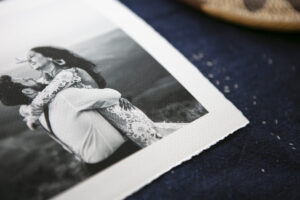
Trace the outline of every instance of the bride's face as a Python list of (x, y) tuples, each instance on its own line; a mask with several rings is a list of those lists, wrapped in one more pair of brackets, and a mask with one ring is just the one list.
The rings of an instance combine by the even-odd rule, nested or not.
[(48, 58), (39, 53), (33, 51), (29, 51), (28, 55), (27, 56), (28, 61), (31, 67), (35, 70), (41, 70), (50, 64), (51, 62)]

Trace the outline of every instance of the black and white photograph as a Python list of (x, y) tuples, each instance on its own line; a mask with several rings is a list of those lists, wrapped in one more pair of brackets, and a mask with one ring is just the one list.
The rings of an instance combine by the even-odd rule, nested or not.
[(0, 5), (0, 25), (8, 29), (2, 29), (0, 35), (1, 46), (0, 61), (0, 114), (0, 174), (1, 188), (0, 199), (48, 199), (94, 175), (145, 148), (163, 139), (210, 112), (191, 94), (155, 59), (129, 35), (96, 10), (76, 1), (53, 1), (29, 5), (23, 9), (8, 9), (8, 5)]

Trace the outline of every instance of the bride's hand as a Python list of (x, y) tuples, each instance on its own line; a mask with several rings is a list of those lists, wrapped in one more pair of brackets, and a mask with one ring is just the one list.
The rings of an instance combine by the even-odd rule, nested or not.
[(128, 101), (128, 100), (124, 98), (120, 98), (119, 101), (120, 107), (124, 109), (125, 110), (130, 110), (135, 109), (132, 103)]
[(25, 121), (27, 126), (30, 130), (33, 130), (37, 128), (38, 126), (37, 118), (33, 116), (32, 117), (30, 106), (26, 105), (22, 105), (19, 110), (20, 115), (25, 118), (22, 120)]
[(21, 105), (19, 109), (19, 113), (22, 117), (26, 118), (26, 117), (30, 116), (30, 113), (28, 105)]

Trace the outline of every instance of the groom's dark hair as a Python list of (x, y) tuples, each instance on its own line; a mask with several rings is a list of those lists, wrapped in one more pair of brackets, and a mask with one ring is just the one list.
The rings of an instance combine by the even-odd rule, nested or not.
[(7, 75), (4, 75), (0, 77), (0, 99), (3, 104), (9, 106), (13, 106), (25, 104), (30, 104), (31, 100), (31, 99), (24, 94), (23, 95), (22, 90), (26, 88), (25, 86), (19, 83), (16, 83), (12, 81), (11, 77)]
[(31, 87), (26, 86), (20, 83), (13, 82), (11, 77), (7, 75), (2, 75), (4, 76), (0, 76), (0, 100), (4, 105), (11, 106), (23, 105), (25, 104), (27, 105), (31, 103), (32, 99), (27, 96), (21, 91), (26, 88), (31, 88), (37, 91), (42, 91), (45, 87), (46, 85), (41, 84)]
[(48, 46), (40, 46), (42, 47), (37, 47), (30, 49), (33, 51), (41, 54), (46, 57), (52, 58), (54, 60), (64, 59), (65, 63), (66, 64), (58, 65), (58, 67), (62, 67), (66, 68), (75, 67), (80, 68), (86, 71), (96, 82), (99, 88), (105, 88), (106, 84), (106, 82), (102, 75), (100, 73), (96, 73), (94, 70), (96, 66), (95, 64), (88, 60), (87, 60), (80, 56), (66, 49)]

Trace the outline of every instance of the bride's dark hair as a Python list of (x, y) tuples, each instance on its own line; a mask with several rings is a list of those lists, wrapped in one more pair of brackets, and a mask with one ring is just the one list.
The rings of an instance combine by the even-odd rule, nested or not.
[(12, 81), (11, 77), (7, 75), (4, 75), (0, 77), (0, 101), (5, 105), (9, 106), (13, 106), (25, 104), (30, 104), (32, 100), (24, 94), (22, 92), (23, 89), (27, 88), (29, 88), (19, 83), (16, 83)]
[(80, 56), (73, 53), (66, 49), (48, 46), (43, 46), (39, 47), (35, 47), (30, 50), (43, 55), (43, 56), (51, 58), (54, 60), (64, 59), (65, 63), (57, 66), (60, 67), (66, 68), (75, 67), (80, 68), (84, 70), (95, 80), (98, 85), (99, 88), (103, 88), (106, 86), (106, 82), (104, 78), (103, 78), (101, 74), (95, 72), (94, 69), (96, 66), (95, 64), (85, 59)]

